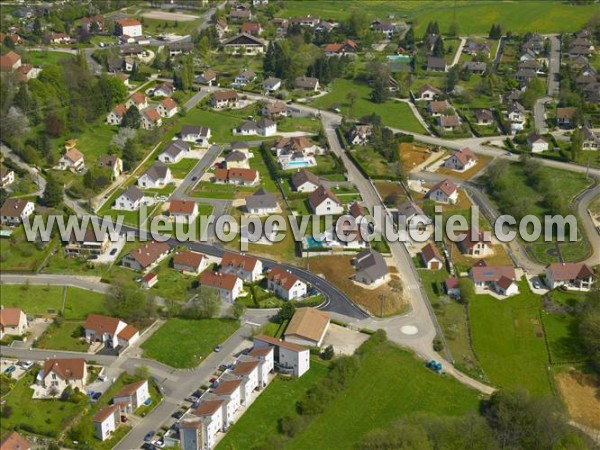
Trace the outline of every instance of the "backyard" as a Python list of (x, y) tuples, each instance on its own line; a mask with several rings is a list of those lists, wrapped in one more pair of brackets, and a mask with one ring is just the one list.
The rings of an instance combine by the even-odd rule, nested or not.
[(212, 352), (214, 348), (230, 337), (239, 327), (239, 321), (223, 319), (207, 319), (199, 320), (171, 319), (164, 324), (146, 341), (141, 346), (144, 351), (144, 357), (153, 359), (175, 368), (191, 368), (197, 365)]
[(36, 348), (65, 351), (86, 352), (89, 347), (89, 343), (83, 339), (83, 321), (65, 321), (56, 319), (56, 321), (48, 327), (46, 331), (39, 337), (33, 346)]

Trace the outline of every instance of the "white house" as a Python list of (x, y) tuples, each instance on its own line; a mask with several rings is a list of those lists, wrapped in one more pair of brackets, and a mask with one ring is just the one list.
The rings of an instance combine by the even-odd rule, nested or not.
[(162, 188), (172, 181), (172, 175), (170, 169), (161, 162), (157, 162), (150, 167), (143, 175), (138, 178), (137, 183), (140, 188), (147, 189), (153, 189)]
[(123, 171), (123, 163), (122, 159), (115, 155), (102, 155), (98, 157), (97, 165), (98, 167), (110, 170), (112, 179), (115, 179), (120, 176)]
[(241, 400), (243, 405), (247, 405), (251, 399), (253, 394), (257, 389), (259, 385), (259, 369), (260, 363), (256, 360), (251, 361), (238, 361), (232, 372), (232, 374), (242, 379), (241, 390)]
[(224, 380), (220, 381), (217, 387), (212, 392), (215, 396), (219, 397), (224, 401), (225, 411), (224, 417), (225, 421), (225, 428), (227, 429), (232, 423), (236, 413), (242, 405), (242, 388), (243, 380), (236, 378), (234, 379)]
[(301, 169), (292, 175), (290, 181), (293, 188), (296, 192), (308, 193), (313, 192), (319, 188), (321, 184), (319, 177), (311, 172), (305, 169)]
[(59, 167), (62, 171), (68, 169), (74, 171), (80, 171), (84, 169), (84, 157), (82, 153), (77, 149), (73, 147), (66, 151), (59, 161)]
[(115, 33), (119, 36), (127, 36), (132, 37), (142, 36), (142, 25), (140, 21), (134, 18), (125, 18), (115, 21)]
[(192, 223), (196, 218), (198, 214), (198, 204), (193, 201), (175, 199), (171, 199), (169, 203), (168, 213), (171, 220), (175, 222)]
[(170, 97), (174, 92), (175, 90), (174, 85), (168, 82), (163, 82), (155, 87), (154, 91), (152, 93), (153, 96), (158, 97)]
[(285, 331), (284, 336), (285, 341), (305, 346), (320, 347), (322, 343), (330, 324), (330, 320), (327, 313), (310, 307), (305, 307), (296, 310)]
[(137, 107), (140, 111), (148, 107), (148, 100), (144, 93), (140, 92), (136, 92), (126, 101), (125, 105), (127, 109), (133, 106)]
[(531, 133), (533, 134), (528, 135), (527, 140), (528, 145), (532, 153), (540, 153), (548, 150), (549, 146), (548, 141), (543, 137), (535, 133)]
[(234, 274), (246, 282), (252, 283), (257, 281), (262, 278), (263, 266), (262, 262), (256, 257), (230, 252), (224, 252), (220, 265), (220, 271), (229, 274)]
[(124, 266), (140, 272), (145, 272), (153, 268), (168, 256), (171, 251), (171, 248), (167, 243), (151, 241), (133, 250), (122, 259), (121, 264)]
[(261, 188), (250, 196), (246, 197), (245, 204), (246, 211), (251, 214), (260, 215), (266, 215), (280, 211), (279, 210), (279, 206), (276, 197), (272, 194), (267, 192), (262, 188)]
[(24, 219), (32, 215), (35, 210), (35, 204), (29, 200), (9, 198), (4, 203), (0, 209), (0, 223), (3, 225), (12, 226), (16, 226), (23, 222)]
[(0, 306), (0, 340), (6, 335), (15, 336), (22, 336), (27, 331), (28, 323), (25, 313), (19, 308), (13, 307), (7, 308)]
[(444, 166), (447, 168), (458, 171), (464, 171), (468, 170), (473, 167), (477, 163), (477, 159), (471, 149), (467, 148), (462, 149), (453, 152), (451, 156), (444, 162)]
[(120, 405), (125, 412), (129, 413), (133, 413), (150, 398), (148, 380), (141, 380), (125, 386), (113, 397), (113, 403)]
[(116, 429), (120, 421), (120, 409), (119, 405), (114, 404), (101, 409), (93, 416), (93, 422), (96, 436), (99, 440), (104, 441), (109, 438)]
[(169, 164), (176, 163), (188, 155), (191, 148), (191, 144), (182, 140), (178, 139), (169, 143), (158, 156), (159, 161), (165, 164)]
[(267, 273), (267, 288), (283, 299), (290, 300), (300, 298), (306, 295), (307, 291), (307, 284), (301, 280), (290, 272), (278, 267), (274, 267)]
[(237, 87), (243, 87), (250, 83), (254, 82), (256, 79), (256, 74), (254, 71), (246, 69), (236, 76), (234, 80), (233, 85)]
[(202, 434), (204, 446), (200, 448), (207, 449), (211, 449), (215, 446), (217, 433), (223, 430), (224, 419), (223, 414), (223, 400), (206, 400), (201, 402), (199, 406), (191, 412), (192, 414), (201, 418), (202, 420)]
[(546, 269), (546, 284), (551, 289), (555, 289), (561, 286), (570, 290), (589, 291), (596, 278), (592, 269), (584, 263), (552, 263)]
[(7, 187), (15, 181), (15, 176), (14, 171), (3, 167), (0, 167), (0, 187), (3, 188)]
[(428, 84), (422, 86), (421, 87), (418, 91), (419, 95), (416, 100), (432, 101), (433, 100), (442, 93), (440, 90)]
[(210, 260), (206, 257), (203, 254), (191, 251), (180, 251), (175, 254), (172, 261), (174, 270), (187, 274), (197, 275), (208, 267)]
[(121, 346), (125, 347), (134, 343), (139, 337), (139, 330), (131, 325), (129, 325), (117, 318), (95, 314), (89, 314), (83, 326), (84, 330), (84, 336), (88, 342), (99, 342), (103, 343), (105, 347), (114, 348)]
[(277, 133), (277, 123), (267, 118), (263, 118), (257, 121), (252, 120), (248, 120), (233, 129), (233, 134), (237, 135), (250, 136), (248, 135), (272, 136)]
[(180, 446), (181, 450), (204, 450), (203, 444), (204, 426), (202, 419), (193, 417), (183, 417), (179, 424)]
[(138, 210), (143, 202), (144, 195), (141, 190), (136, 187), (137, 186), (132, 185), (127, 188), (116, 200), (113, 209), (129, 211), (134, 211)]
[(141, 112), (141, 127), (146, 130), (149, 130), (155, 127), (160, 127), (162, 124), (162, 118), (160, 114), (158, 109), (154, 107), (150, 107), (145, 109)]
[(85, 392), (85, 388), (88, 374), (87, 368), (87, 364), (84, 358), (50, 358), (45, 360), (39, 380), (40, 384), (49, 390), (54, 389), (60, 394), (68, 386), (76, 387)]
[(228, 273), (220, 272), (204, 271), (199, 278), (200, 285), (214, 288), (218, 290), (220, 295), (221, 299), (230, 303), (240, 296), (243, 289), (243, 281), (236, 275)]
[(300, 377), (310, 369), (310, 353), (309, 349), (299, 345), (290, 342), (286, 342), (270, 336), (262, 335), (258, 335), (254, 337), (254, 348), (260, 348), (271, 347), (275, 348), (275, 353), (274, 362), (275, 366), (279, 371), (292, 374), (297, 377)]
[(389, 273), (387, 265), (382, 255), (375, 250), (369, 249), (360, 253), (354, 258), (352, 262), (355, 268), (354, 280), (365, 285), (374, 285), (383, 282), (389, 278)]
[(267, 92), (274, 92), (280, 89), (281, 87), (281, 79), (273, 77), (269, 77), (264, 80), (262, 84), (262, 88)]
[(519, 293), (519, 289), (516, 281), (516, 277), (514, 268), (510, 266), (488, 266), (485, 260), (481, 260), (474, 266), (470, 269), (470, 276), (478, 293), (485, 293), (485, 289), (490, 289), (502, 296), (511, 296)]
[(273, 347), (269, 347), (261, 348), (254, 347), (248, 354), (248, 356), (254, 358), (260, 362), (259, 367), (258, 380), (260, 389), (266, 386), (268, 382), (268, 376), (274, 369), (274, 354)]
[(120, 125), (127, 110), (126, 104), (119, 104), (107, 115), (107, 123), (110, 125)]
[(430, 270), (438, 270), (444, 268), (444, 260), (435, 244), (431, 243), (427, 243), (421, 250), (421, 259), (426, 268)]
[(166, 97), (161, 101), (157, 107), (157, 111), (162, 118), (170, 118), (174, 116), (180, 110), (177, 104), (171, 97)]
[(436, 202), (453, 204), (457, 202), (458, 196), (458, 188), (451, 180), (445, 179), (432, 187), (428, 193), (427, 197)]
[(203, 126), (184, 125), (180, 133), (180, 137), (183, 141), (195, 143), (197, 145), (204, 146), (208, 146), (210, 137), (211, 137), (211, 132), (210, 128)]
[(324, 186), (319, 186), (316, 190), (311, 193), (308, 200), (313, 212), (317, 215), (336, 215), (343, 214), (344, 210), (343, 204), (333, 192)]

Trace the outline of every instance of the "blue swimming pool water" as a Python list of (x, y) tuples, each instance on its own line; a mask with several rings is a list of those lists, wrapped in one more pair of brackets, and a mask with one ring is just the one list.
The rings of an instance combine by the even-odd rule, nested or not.
[(305, 166), (309, 165), (309, 162), (307, 161), (288, 161), (287, 164), (287, 166)]
[(307, 238), (306, 236), (306, 241), (308, 248), (317, 247), (322, 247), (322, 243), (314, 238), (313, 236), (308, 236)]
[(407, 55), (388, 55), (387, 58), (388, 60), (395, 61), (404, 61), (402, 60), (408, 61), (412, 58), (411, 57)]

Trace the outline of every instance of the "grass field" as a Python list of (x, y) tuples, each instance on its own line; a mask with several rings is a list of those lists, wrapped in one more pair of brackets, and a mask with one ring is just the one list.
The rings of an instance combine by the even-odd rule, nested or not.
[(86, 352), (89, 346), (89, 343), (79, 338), (83, 336), (82, 331), (83, 321), (63, 321), (60, 325), (52, 324), (36, 342), (36, 348), (69, 351)]
[(532, 293), (525, 281), (519, 281), (520, 294), (501, 301), (488, 295), (478, 295), (469, 305), (469, 317), (474, 349), (487, 376), (493, 384), (505, 388), (523, 387), (533, 394), (551, 394), (548, 371), (548, 357), (540, 315), (540, 297)]
[[(442, 1), (398, 2), (390, 0), (383, 1), (363, 0), (356, 3), (355, 8), (365, 13), (370, 19), (386, 17), (390, 14), (394, 14), (396, 19), (413, 22), (416, 36), (422, 36), (429, 21), (437, 21), (442, 33), (447, 33), (456, 15), (460, 35), (472, 34), (487, 35), (492, 24), (497, 23), (501, 24), (504, 30), (520, 33), (535, 30), (541, 33), (572, 31), (580, 29), (597, 10), (594, 5), (574, 6), (558, 1), (546, 1), (541, 9), (539, 1), (521, 0), (517, 2), (501, 1), (463, 1), (456, 3), (448, 0)], [(309, 14), (326, 19), (346, 19), (352, 9), (345, 3), (334, 1), (312, 1), (286, 1), (284, 10), (277, 16), (284, 17), (302, 16)]]
[(26, 61), (31, 64), (35, 66), (44, 66), (44, 64), (56, 64), (63, 60), (68, 59), (74, 59), (75, 55), (63, 52), (49, 51), (28, 51)]
[(3, 238), (0, 241), (0, 270), (5, 271), (32, 272), (38, 269), (58, 243), (58, 239), (54, 239), (41, 248), (35, 243), (29, 242), (26, 238), (23, 227), (21, 226), (12, 231), (14, 232), (9, 239)]
[(186, 177), (190, 170), (198, 164), (199, 160), (190, 158), (185, 158), (177, 163), (169, 165), (169, 167), (172, 173), (173, 178), (182, 179)]
[(235, 450), (245, 448), (254, 448), (264, 443), (269, 436), (277, 435), (278, 429), (278, 422), (281, 417), (293, 414), (295, 410), (295, 404), (310, 387), (320, 382), (327, 373), (327, 367), (321, 360), (311, 359), (311, 369), (300, 378), (294, 378), (276, 377), (233, 427), (228, 432), (217, 447), (218, 450)]
[(385, 103), (373, 103), (370, 99), (371, 88), (366, 84), (344, 79), (337, 79), (332, 86), (332, 91), (328, 94), (318, 98), (311, 103), (311, 106), (323, 109), (330, 109), (333, 104), (338, 103), (342, 104), (341, 109), (344, 115), (349, 115), (350, 106), (347, 101), (347, 94), (351, 91), (356, 91), (359, 97), (354, 106), (353, 115), (358, 118), (374, 113), (380, 116), (385, 125), (418, 133), (427, 134), (407, 104), (400, 102), (389, 100)]
[(439, 415), (460, 415), (478, 408), (478, 394), (451, 378), (441, 376), (427, 370), (422, 361), (417, 360), (413, 355), (385, 341), (370, 350), (361, 358), (359, 370), (343, 392), (326, 408), (325, 412), (313, 420), (305, 431), (296, 436), (286, 448), (302, 450), (313, 447), (318, 441), (318, 448), (329, 449), (350, 449), (369, 432), (378, 429), (383, 429), (391, 423), (404, 417), (421, 412)]
[(220, 319), (195, 320), (171, 319), (162, 326), (146, 341), (142, 345), (144, 352), (144, 357), (150, 358), (176, 368), (187, 368), (196, 366), (203, 359), (213, 351), (214, 347), (224, 341), (239, 328), (239, 321)]

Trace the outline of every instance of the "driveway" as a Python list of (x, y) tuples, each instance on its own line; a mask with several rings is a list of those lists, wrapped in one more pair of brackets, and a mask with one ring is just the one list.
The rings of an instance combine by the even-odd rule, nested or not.
[(332, 323), (329, 328), (322, 344), (322, 349), (330, 345), (333, 346), (336, 355), (352, 355), (359, 346), (369, 338), (368, 335), (355, 330), (340, 326)]

